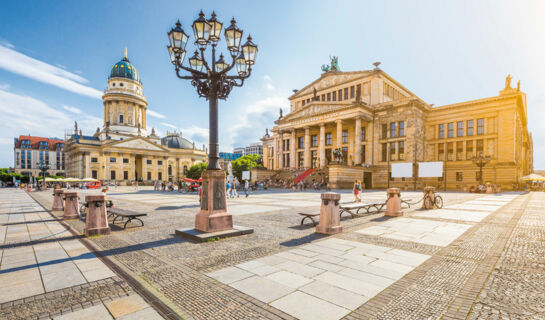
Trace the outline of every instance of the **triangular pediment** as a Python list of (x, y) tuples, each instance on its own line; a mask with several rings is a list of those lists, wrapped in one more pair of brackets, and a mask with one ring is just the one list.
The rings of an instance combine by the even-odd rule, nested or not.
[(169, 150), (159, 145), (141, 138), (132, 138), (134, 139), (127, 140), (123, 140), (112, 143), (110, 146), (118, 148), (137, 149), (153, 151), (167, 151)]
[(301, 96), (309, 94), (313, 94), (315, 88), (318, 91), (337, 85), (344, 82), (352, 81), (358, 79), (364, 78), (372, 74), (374, 71), (356, 71), (354, 72), (329, 72), (325, 73), (319, 78), (292, 95), (289, 99), (293, 99)]

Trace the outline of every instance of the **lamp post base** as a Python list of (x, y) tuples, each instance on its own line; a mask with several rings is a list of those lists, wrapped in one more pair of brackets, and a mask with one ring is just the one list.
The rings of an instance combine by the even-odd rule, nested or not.
[(196, 215), (195, 222), (195, 229), (204, 232), (218, 232), (233, 229), (233, 221), (232, 216), (227, 210), (226, 199), (225, 172), (222, 170), (213, 170), (209, 169), (202, 173), (202, 190), (200, 212)]

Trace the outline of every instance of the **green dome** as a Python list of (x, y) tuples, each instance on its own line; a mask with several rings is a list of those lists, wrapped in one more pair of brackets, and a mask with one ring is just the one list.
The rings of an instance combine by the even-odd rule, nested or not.
[(137, 70), (130, 62), (125, 56), (124, 58), (113, 66), (111, 71), (110, 78), (117, 77), (126, 78), (140, 82), (139, 74)]

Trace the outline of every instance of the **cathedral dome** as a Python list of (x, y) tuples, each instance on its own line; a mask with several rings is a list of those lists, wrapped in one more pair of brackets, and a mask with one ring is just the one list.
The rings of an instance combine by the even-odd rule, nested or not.
[(177, 134), (170, 134), (161, 139), (161, 144), (168, 147), (168, 148), (185, 149), (193, 149), (194, 145), (188, 140)]
[(125, 56), (124, 58), (113, 66), (111, 71), (110, 78), (118, 77), (119, 78), (126, 78), (140, 82), (140, 79), (139, 74), (136, 68), (130, 63), (129, 59)]

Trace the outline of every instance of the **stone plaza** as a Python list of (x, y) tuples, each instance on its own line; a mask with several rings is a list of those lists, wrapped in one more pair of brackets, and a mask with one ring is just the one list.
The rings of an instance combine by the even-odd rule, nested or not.
[[(62, 220), (62, 211), (50, 211), (53, 200), (52, 191), (29, 193), (13, 189), (0, 189), (0, 319), (354, 319), (544, 319), (545, 277), (543, 236), (545, 197), (543, 193), (506, 192), (498, 194), (440, 193), (444, 200), (444, 209), (422, 210), (419, 203), (403, 209), (403, 217), (388, 217), (381, 213), (361, 214), (354, 218), (344, 214), (341, 219), (342, 232), (331, 236), (316, 233), (312, 223), (301, 225), (301, 213), (311, 213), (320, 211), (320, 192), (275, 190), (260, 191), (227, 200), (235, 224), (254, 228), (253, 234), (201, 243), (193, 242), (175, 235), (175, 229), (193, 226), (199, 206), (197, 193), (156, 192), (148, 188), (119, 187), (107, 192), (116, 207), (147, 213), (143, 219), (146, 224), (110, 224), (112, 234), (83, 238), (84, 219)], [(363, 203), (380, 203), (386, 200), (385, 190), (368, 190), (361, 195)], [(422, 198), (422, 192), (402, 191), (402, 198), (413, 204)], [(341, 195), (341, 204), (351, 203), (354, 197), (347, 191), (338, 191)], [(80, 191), (80, 198), (99, 191)]]

